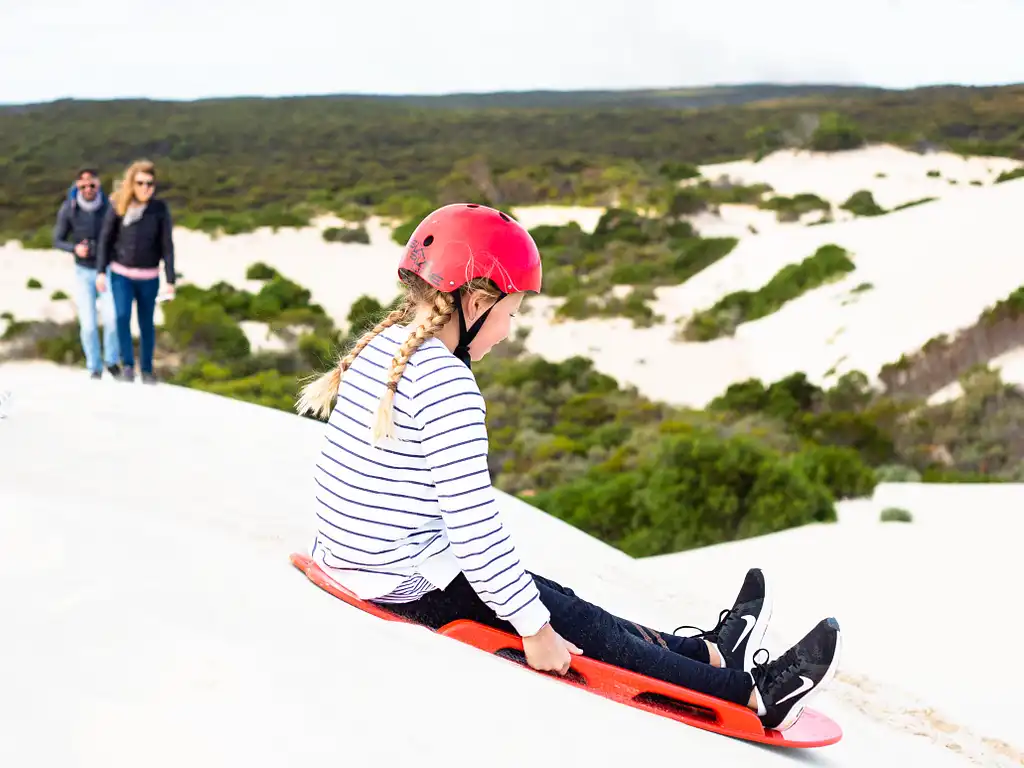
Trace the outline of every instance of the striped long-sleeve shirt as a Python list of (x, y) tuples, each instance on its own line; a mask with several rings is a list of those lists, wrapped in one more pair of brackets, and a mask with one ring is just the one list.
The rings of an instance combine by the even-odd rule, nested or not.
[(384, 602), (411, 600), (434, 588), (444, 589), (461, 571), (494, 614), (511, 623), (522, 636), (534, 634), (550, 619), (533, 580), (520, 561), (511, 533), (503, 524), (490, 478), (484, 400), (472, 373), (438, 339), (427, 340), (411, 357), (393, 403), (397, 440), (382, 440), (373, 446), (371, 430), (386, 385), (391, 360), (412, 329), (406, 326), (393, 326), (380, 333), (367, 345), (344, 375), (315, 468), (316, 535), (311, 555), (331, 577), (361, 598)]

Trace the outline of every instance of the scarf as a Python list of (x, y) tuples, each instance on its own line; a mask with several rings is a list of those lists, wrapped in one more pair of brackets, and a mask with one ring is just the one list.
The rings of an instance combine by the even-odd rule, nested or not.
[(103, 198), (102, 193), (97, 193), (96, 197), (90, 201), (80, 195), (76, 195), (76, 204), (81, 209), (88, 212), (94, 212), (102, 206), (103, 202)]
[(139, 220), (142, 216), (146, 208), (146, 204), (136, 202), (132, 202), (128, 206), (122, 221), (122, 226), (129, 226)]

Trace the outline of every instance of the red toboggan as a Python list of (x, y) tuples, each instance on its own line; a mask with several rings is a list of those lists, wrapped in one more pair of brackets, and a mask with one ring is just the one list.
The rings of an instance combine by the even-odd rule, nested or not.
[[(841, 727), (825, 715), (806, 708), (796, 723), (784, 732), (764, 728), (755, 712), (746, 707), (622, 669), (584, 656), (575, 656), (572, 661), (572, 670), (564, 677), (551, 675), (557, 679), (612, 700), (696, 727), (736, 738), (786, 748), (813, 748), (834, 744), (842, 738)], [(475, 622), (460, 620), (441, 627), (436, 633), (525, 665), (521, 638)], [(334, 581), (308, 555), (295, 553), (290, 561), (317, 586), (352, 606), (387, 621), (411, 623), (367, 601), (360, 599)]]

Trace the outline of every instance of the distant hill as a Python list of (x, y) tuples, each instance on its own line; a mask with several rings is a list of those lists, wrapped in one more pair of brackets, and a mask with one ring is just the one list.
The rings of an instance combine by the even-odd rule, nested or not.
[(514, 92), (474, 93), (458, 93), (438, 95), (338, 95), (338, 99), (395, 102), (411, 106), (453, 109), (484, 109), (488, 108), (525, 109), (548, 109), (598, 107), (683, 109), (741, 105), (756, 102), (819, 96), (866, 96), (887, 92), (882, 88), (823, 84), (791, 85), (760, 83), (751, 84), (665, 89), (571, 91), (542, 90)]
[[(682, 88), (654, 89), (561, 91), (555, 90), (513, 91), (427, 95), (405, 94), (329, 94), (309, 96), (281, 97), (281, 99), (323, 99), (335, 101), (362, 101), (418, 107), (434, 107), (444, 109), (484, 109), (495, 108), (514, 109), (603, 107), (608, 106), (631, 108), (701, 108), (738, 105), (757, 102), (820, 96), (870, 96), (894, 91), (877, 87), (828, 84), (808, 84), (794, 85), (767, 83)], [(32, 104), (0, 105), (0, 112), (26, 112), (47, 104), (75, 102), (81, 100), (59, 100), (55, 102)], [(234, 99), (195, 99), (184, 103), (229, 101)], [(238, 97), (247, 101), (257, 97)]]
[(0, 241), (11, 237), (45, 247), (55, 210), (75, 168), (85, 162), (100, 165), (107, 187), (131, 160), (145, 156), (157, 161), (161, 192), (173, 206), (179, 225), (237, 233), (261, 226), (291, 226), (305, 223), (314, 211), (362, 208), (407, 219), (443, 202), (470, 198), (503, 206), (556, 202), (643, 205), (664, 194), (689, 164), (727, 161), (791, 146), (804, 147), (824, 117), (844, 146), (818, 147), (838, 150), (863, 141), (886, 141), (917, 149), (941, 147), (968, 154), (1024, 155), (1024, 86), (980, 88), (950, 86), (899, 91), (834, 85), (745, 84), (707, 88), (621, 91), (501, 93), (430, 96), (333, 95), (278, 98), (240, 97), (192, 101), (122, 100), (68, 100), (0, 108)]

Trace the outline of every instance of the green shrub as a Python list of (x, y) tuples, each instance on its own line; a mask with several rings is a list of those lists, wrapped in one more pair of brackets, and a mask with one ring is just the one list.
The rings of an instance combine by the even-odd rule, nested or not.
[(659, 173), (672, 181), (679, 181), (698, 177), (702, 174), (697, 166), (689, 163), (668, 161), (662, 164), (659, 169)]
[(345, 227), (339, 228), (333, 227), (325, 229), (322, 234), (322, 238), (327, 242), (347, 243), (370, 244), (370, 239), (367, 230), (362, 226), (355, 227)]
[(311, 309), (322, 313), (322, 308), (310, 304), (311, 292), (307, 289), (291, 280), (280, 275), (275, 275), (261, 287), (260, 291), (253, 297), (248, 310), (248, 319), (270, 322), (286, 310), (295, 309)]
[(68, 300), (69, 296), (62, 290), (58, 289), (51, 294), (51, 301), (59, 301)]
[(231, 360), (247, 357), (251, 351), (248, 339), (235, 320), (218, 304), (208, 303), (202, 304), (182, 296), (180, 292), (174, 298), (163, 305), (164, 328), (178, 349), (196, 354), (205, 355), (217, 360)]
[(357, 204), (351, 203), (344, 203), (333, 211), (339, 218), (345, 221), (360, 224), (366, 221), (370, 215), (366, 208)]
[(81, 343), (78, 323), (65, 323), (57, 328), (56, 332), (45, 335), (35, 341), (36, 353), (40, 358), (64, 365), (79, 365), (85, 362), (85, 358)]
[(810, 140), (810, 147), (816, 151), (829, 152), (847, 150), (858, 148), (864, 144), (864, 139), (858, 127), (848, 118), (835, 112), (827, 112), (821, 116), (819, 123)]
[(995, 183), (1001, 183), (1024, 177), (1024, 166), (1013, 170), (1002, 172), (997, 178)]
[(839, 207), (843, 209), (847, 210), (857, 216), (876, 216), (885, 214), (886, 210), (877, 205), (870, 190), (861, 190), (856, 192), (846, 201)]
[(822, 246), (812, 255), (797, 264), (790, 264), (780, 270), (771, 280), (756, 291), (739, 291), (725, 295), (709, 309), (695, 313), (683, 328), (683, 338), (694, 341), (707, 341), (725, 335), (731, 335), (739, 324), (764, 317), (776, 311), (789, 302), (808, 292), (850, 272), (855, 268), (845, 249), (832, 244)]
[(408, 242), (416, 228), (423, 219), (434, 210), (435, 206), (429, 205), (410, 213), (406, 213), (404, 222), (395, 227), (392, 231), (391, 238), (394, 242), (404, 247)]
[(32, 290), (37, 290), (43, 287), (41, 282), (37, 278), (31, 277), (27, 280), (26, 288)]
[(760, 203), (758, 207), (768, 210), (776, 210), (776, 218), (782, 222), (790, 222), (799, 220), (804, 214), (816, 211), (831, 212), (831, 204), (817, 195), (809, 193), (801, 193), (792, 197), (774, 196)]
[(794, 466), (801, 470), (807, 477), (828, 489), (836, 500), (866, 496), (871, 496), (877, 483), (874, 472), (863, 460), (858, 452), (852, 449), (833, 445), (809, 445), (794, 457)]
[(880, 522), (897, 522), (910, 523), (913, 519), (912, 514), (908, 511), (901, 508), (890, 507), (883, 510), (880, 514)]
[(673, 191), (667, 210), (667, 215), (674, 218), (695, 215), (707, 209), (708, 205), (708, 197), (695, 187), (686, 187)]
[(269, 280), (275, 277), (279, 274), (275, 269), (262, 262), (257, 262), (248, 267), (246, 273), (246, 278), (250, 280), (257, 280), (262, 281)]
[(295, 376), (286, 375), (276, 370), (264, 370), (242, 378), (225, 379), (219, 376), (213, 379), (196, 378), (190, 383), (191, 387), (212, 393), (241, 400), (263, 406), (285, 411), (293, 410), (301, 384)]
[(745, 437), (723, 439), (699, 428), (688, 432), (664, 436), (652, 445), (638, 447), (588, 471), (582, 478), (526, 499), (543, 510), (611, 543), (635, 557), (681, 551), (718, 542), (749, 537), (809, 523), (835, 520), (835, 511), (828, 491), (774, 453)]
[(48, 250), (53, 248), (52, 241), (52, 234), (50, 226), (40, 226), (24, 234), (21, 238), (22, 246), (28, 250)]
[(907, 209), (939, 199), (931, 196), (919, 199), (910, 201), (898, 205), (893, 208), (891, 212), (894, 212)]
[(901, 465), (883, 465), (875, 469), (875, 479), (880, 483), (913, 482), (921, 482), (921, 473), (912, 467)]

